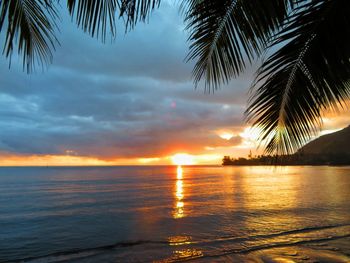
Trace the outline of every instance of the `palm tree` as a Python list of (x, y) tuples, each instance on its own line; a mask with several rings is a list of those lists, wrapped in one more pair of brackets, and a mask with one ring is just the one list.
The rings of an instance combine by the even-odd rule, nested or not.
[[(284, 154), (292, 153), (319, 131), (322, 123), (322, 111), (330, 109), (335, 110), (346, 105), (350, 92), (350, 20), (349, 16), (350, 0), (271, 0), (267, 1), (255, 0), (182, 0), (181, 8), (189, 33), (190, 51), (187, 59), (196, 61), (193, 71), (194, 81), (196, 85), (203, 80), (206, 90), (212, 91), (241, 73), (247, 65), (263, 55), (270, 54), (263, 62), (257, 73), (251, 88), (251, 95), (246, 112), (247, 120), (261, 131), (260, 136), (261, 141), (266, 141), (266, 151), (271, 154)], [(45, 65), (51, 62), (53, 51), (58, 42), (55, 35), (59, 15), (57, 9), (58, 0), (0, 0), (0, 32), (6, 32), (3, 54), (10, 59), (16, 45), (18, 54), (23, 55), (23, 67), (30, 73), (36, 65)], [(127, 29), (134, 27), (138, 21), (146, 21), (152, 10), (160, 5), (160, 0), (67, 0), (67, 7), (71, 16), (84, 31), (105, 41), (107, 36), (115, 37), (117, 15), (123, 19)]]

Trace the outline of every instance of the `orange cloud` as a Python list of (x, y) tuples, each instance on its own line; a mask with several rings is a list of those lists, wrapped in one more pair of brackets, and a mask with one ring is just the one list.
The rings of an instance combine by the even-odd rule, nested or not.
[(0, 166), (76, 166), (74, 165), (83, 166), (92, 166), (115, 165), (130, 165), (138, 163), (138, 159), (121, 159), (110, 161), (112, 160), (104, 160), (92, 157), (79, 156), (59, 155), (14, 155), (4, 154), (0, 156)]

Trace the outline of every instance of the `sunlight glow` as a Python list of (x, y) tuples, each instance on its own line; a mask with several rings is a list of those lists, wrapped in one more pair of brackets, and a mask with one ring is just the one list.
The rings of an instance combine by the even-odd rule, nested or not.
[(229, 140), (235, 135), (233, 133), (225, 132), (218, 135), (222, 138), (222, 139)]
[(180, 153), (173, 155), (171, 158), (172, 163), (176, 165), (191, 165), (195, 164), (195, 162), (193, 156), (185, 153)]
[(330, 134), (336, 132), (340, 130), (342, 130), (342, 128), (338, 128), (340, 129), (334, 129), (322, 130), (319, 135), (320, 136), (327, 135), (325, 134)]
[(240, 132), (240, 136), (245, 139), (248, 140), (255, 141), (259, 138), (259, 134), (260, 132), (258, 128), (248, 127), (247, 126), (241, 134)]
[(94, 157), (90, 157), (74, 155), (19, 155), (1, 154), (0, 152), (0, 166), (102, 166), (125, 165), (165, 165), (174, 164), (192, 165), (201, 164), (217, 164), (221, 162), (222, 154), (209, 154), (197, 155), (183, 154), (171, 156), (138, 158), (113, 158), (103, 159)]
[(236, 147), (240, 148), (244, 148), (247, 149), (252, 148), (256, 148), (258, 144), (259, 134), (260, 132), (258, 128), (246, 127), (243, 132), (238, 135), (243, 139), (242, 144)]

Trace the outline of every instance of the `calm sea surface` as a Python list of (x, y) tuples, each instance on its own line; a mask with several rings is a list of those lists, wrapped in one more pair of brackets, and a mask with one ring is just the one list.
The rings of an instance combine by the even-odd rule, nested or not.
[(165, 166), (161, 167), (98, 167), (76, 168), (0, 168), (0, 262), (14, 261), (49, 262), (172, 262), (190, 260), (201, 262), (350, 262), (350, 167), (214, 167)]

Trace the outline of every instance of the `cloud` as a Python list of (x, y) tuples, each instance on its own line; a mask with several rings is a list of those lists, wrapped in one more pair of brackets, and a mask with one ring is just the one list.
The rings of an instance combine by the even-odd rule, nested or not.
[[(14, 56), (10, 70), (4, 58), (0, 62), (0, 73), (2, 80), (0, 91), (0, 152), (6, 152), (12, 155), (63, 155), (86, 156), (106, 160), (118, 158), (156, 158), (173, 154), (177, 152), (188, 152), (194, 154), (206, 154), (214, 151), (209, 149), (223, 149), (227, 152), (243, 142), (239, 134), (246, 126), (243, 119), (248, 89), (252, 81), (256, 66), (249, 67), (245, 74), (229, 83), (213, 94), (206, 94), (201, 85), (195, 90), (191, 78), (193, 63), (185, 63), (184, 59), (188, 51), (187, 36), (177, 7), (164, 3), (160, 9), (154, 13), (148, 24), (139, 23), (136, 29), (124, 35), (123, 30), (119, 30), (119, 34), (114, 42), (105, 44), (91, 38), (75, 27), (65, 13), (59, 36), (60, 45), (54, 55), (54, 62), (44, 73), (39, 70), (35, 73), (28, 75), (22, 71), (20, 60)], [(230, 140), (224, 140), (218, 136), (216, 130), (231, 130), (235, 136)]]

